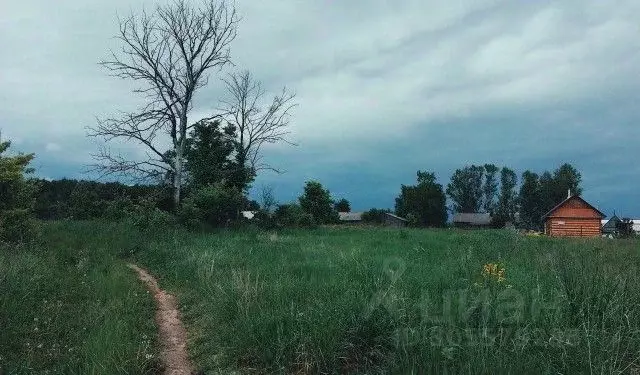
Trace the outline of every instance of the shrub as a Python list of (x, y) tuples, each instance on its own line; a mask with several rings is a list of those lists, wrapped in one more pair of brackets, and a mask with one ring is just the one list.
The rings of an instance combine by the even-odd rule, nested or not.
[(113, 220), (121, 220), (130, 217), (137, 209), (136, 205), (133, 200), (128, 197), (122, 197), (105, 203), (104, 216), (106, 219)]
[(16, 243), (25, 242), (34, 237), (36, 233), (36, 223), (32, 216), (30, 210), (22, 209), (16, 209), (12, 210), (0, 211), (0, 242), (5, 242)]
[(239, 219), (238, 215), (244, 201), (243, 193), (236, 188), (217, 183), (196, 189), (183, 203), (179, 214), (181, 221), (185, 224), (192, 226), (198, 221), (202, 221), (209, 225), (216, 227), (228, 226), (233, 222)]
[(0, 141), (0, 241), (7, 242), (24, 242), (31, 238), (35, 233), (35, 226), (32, 215), (37, 187), (33, 180), (24, 177), (34, 171), (28, 166), (34, 157), (33, 154), (26, 155), (22, 154), (15, 156), (4, 156), (3, 153), (7, 151), (12, 144)]
[(191, 229), (195, 229), (199, 227), (203, 224), (203, 214), (202, 212), (191, 199), (187, 199), (181, 204), (180, 208), (177, 213), (180, 224), (186, 227)]
[(171, 213), (161, 210), (155, 206), (155, 202), (151, 202), (148, 200), (144, 200), (140, 203), (136, 205), (134, 211), (128, 214), (128, 221), (130, 221), (132, 225), (141, 230), (146, 230), (156, 228), (170, 227), (176, 224), (176, 218)]
[(312, 214), (304, 211), (301, 206), (294, 204), (284, 204), (277, 207), (274, 214), (274, 218), (275, 222), (278, 227), (315, 227), (317, 224)]
[(75, 187), (70, 196), (69, 203), (69, 214), (73, 219), (82, 220), (86, 220), (96, 218), (103, 216), (105, 208), (105, 202), (99, 196), (91, 182), (81, 181)]
[(256, 212), (254, 217), (251, 221), (259, 227), (266, 230), (270, 230), (276, 228), (276, 221), (274, 217), (271, 213), (263, 209), (261, 209)]

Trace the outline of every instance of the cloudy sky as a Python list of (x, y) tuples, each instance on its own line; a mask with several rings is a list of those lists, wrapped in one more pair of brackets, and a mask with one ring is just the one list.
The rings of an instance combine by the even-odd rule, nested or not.
[[(506, 165), (520, 172), (529, 169), (539, 172), (552, 169), (565, 162), (573, 163), (583, 173), (584, 197), (605, 212), (640, 217), (640, 163), (636, 161), (640, 144), (640, 1), (568, 0), (564, 1), (490, 0), (433, 1), (429, 0), (280, 0), (276, 1), (238, 0), (237, 5), (242, 21), (231, 52), (237, 69), (249, 69), (274, 93), (285, 85), (296, 92), (299, 105), (293, 114), (291, 138), (300, 146), (268, 148), (265, 160), (288, 171), (282, 175), (264, 173), (254, 185), (273, 185), (281, 202), (292, 200), (300, 193), (304, 180), (317, 179), (327, 186), (335, 196), (349, 199), (355, 209), (392, 206), (401, 184), (413, 183), (417, 169), (435, 171), (441, 183), (446, 184), (453, 170), (473, 162)], [(85, 127), (95, 124), (95, 117), (131, 108), (138, 102), (127, 83), (110, 77), (96, 64), (115, 45), (116, 15), (153, 7), (154, 1), (4, 0), (0, 3), (0, 123), (4, 137), (12, 139), (16, 150), (37, 153), (37, 175), (48, 178), (91, 178), (83, 173), (97, 144), (85, 137)], [(208, 87), (201, 91), (192, 117), (211, 113), (223, 91), (220, 82), (213, 76)]]

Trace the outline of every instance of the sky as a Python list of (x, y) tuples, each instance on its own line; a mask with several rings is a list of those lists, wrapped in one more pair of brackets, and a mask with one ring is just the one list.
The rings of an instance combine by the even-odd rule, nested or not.
[[(263, 186), (272, 186), (280, 203), (296, 200), (306, 180), (322, 181), (335, 198), (348, 198), (354, 210), (392, 208), (401, 184), (414, 184), (417, 170), (435, 171), (440, 183), (446, 186), (453, 171), (466, 165), (491, 163), (521, 172), (527, 169), (541, 173), (568, 161), (583, 173), (583, 197), (606, 214), (640, 218), (640, 164), (636, 159), (640, 142), (640, 1), (634, 0), (603, 1), (599, 0), (468, 0), (446, 1), (416, 0), (280, 0), (276, 1), (238, 0), (236, 6), (242, 18), (231, 52), (234, 66), (212, 74), (208, 86), (200, 91), (190, 118), (195, 121), (212, 113), (225, 93), (220, 78), (228, 72), (248, 69), (274, 95), (285, 86), (296, 93), (298, 105), (292, 113), (290, 139), (298, 146), (274, 145), (265, 150), (264, 160), (286, 173), (261, 172), (254, 184), (254, 194)], [(118, 31), (117, 16), (152, 8), (160, 2), (120, 0), (0, 1), (0, 127), (3, 137), (13, 140), (13, 149), (38, 154), (33, 166), (42, 178), (96, 178), (85, 171), (100, 142), (86, 137), (86, 127), (96, 124), (96, 118), (135, 108), (140, 102), (129, 83), (109, 76), (97, 63), (119, 44), (112, 38)], [(126, 152), (142, 152), (134, 146), (122, 144), (113, 146)]]

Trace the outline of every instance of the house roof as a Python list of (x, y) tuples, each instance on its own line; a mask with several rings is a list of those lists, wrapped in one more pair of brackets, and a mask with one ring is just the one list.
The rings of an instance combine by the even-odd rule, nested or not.
[(338, 213), (339, 217), (339, 220), (342, 221), (354, 222), (355, 221), (362, 221), (362, 218), (363, 212), (340, 212)]
[(389, 216), (396, 219), (406, 222), (408, 222), (408, 220), (406, 219), (393, 214), (386, 212), (385, 215)]
[(455, 213), (453, 217), (453, 223), (465, 223), (475, 225), (490, 225), (492, 220), (491, 214), (487, 213)]
[(616, 228), (616, 224), (621, 221), (615, 214), (613, 217), (612, 217), (608, 220), (601, 220), (602, 225), (603, 223), (603, 228)]
[(602, 218), (606, 217), (606, 215), (600, 211), (581, 197), (577, 195), (572, 195), (567, 198), (554, 207), (550, 210), (544, 215), (543, 214), (543, 219), (547, 218), (548, 217), (555, 211), (564, 205), (568, 202), (572, 200), (577, 199), (579, 200), (598, 213)]

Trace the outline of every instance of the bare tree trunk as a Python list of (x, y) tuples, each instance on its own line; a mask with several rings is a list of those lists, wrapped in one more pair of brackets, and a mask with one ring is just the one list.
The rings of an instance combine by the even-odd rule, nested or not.
[(173, 182), (173, 188), (174, 194), (173, 198), (174, 208), (176, 211), (179, 207), (181, 199), (182, 177), (183, 161), (183, 157), (182, 152), (178, 150), (176, 154), (175, 163), (175, 170)]

